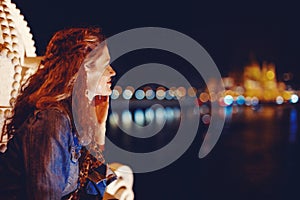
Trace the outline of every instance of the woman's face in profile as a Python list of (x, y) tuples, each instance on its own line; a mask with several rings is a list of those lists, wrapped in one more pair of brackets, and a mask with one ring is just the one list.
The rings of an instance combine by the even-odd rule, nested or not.
[(85, 66), (85, 67), (87, 74), (87, 88), (88, 96), (89, 100), (92, 100), (95, 96), (99, 95), (103, 96), (107, 96), (111, 95), (112, 92), (111, 87), (111, 78), (116, 75), (116, 73), (110, 65), (110, 58), (109, 51), (107, 45), (105, 45), (98, 50), (96, 50), (100, 52), (98, 52), (91, 57), (87, 59)]

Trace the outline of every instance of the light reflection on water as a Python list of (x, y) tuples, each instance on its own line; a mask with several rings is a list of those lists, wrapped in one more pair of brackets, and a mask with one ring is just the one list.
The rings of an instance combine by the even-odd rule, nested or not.
[[(239, 132), (241, 138), (243, 136), (243, 141), (247, 141), (243, 147), (247, 149), (249, 145), (253, 150), (258, 145), (262, 143), (265, 149), (266, 148), (277, 141), (272, 141), (278, 139), (281, 131), (289, 134), (289, 142), (293, 143), (296, 141), (298, 129), (298, 111), (296, 107), (292, 105), (281, 106), (269, 105), (265, 105), (258, 108), (240, 106), (220, 107), (217, 114), (221, 117), (225, 116), (225, 123), (223, 133), (224, 134)], [(186, 118), (190, 119), (195, 117), (195, 112), (200, 112), (199, 127), (198, 133), (204, 138), (205, 135), (210, 122), (211, 115), (209, 106), (204, 104), (197, 109), (195, 106), (191, 106), (182, 110), (176, 106), (172, 107), (168, 106), (165, 107), (161, 106), (155, 108), (151, 107), (141, 108), (137, 108), (133, 110), (118, 110), (109, 115), (109, 127), (111, 135), (115, 135), (126, 134), (131, 131), (140, 131), (143, 135), (143, 129), (137, 130), (132, 128), (133, 123), (141, 127), (146, 126), (151, 123), (154, 123), (156, 127), (164, 133), (173, 138), (176, 133), (174, 127), (178, 127), (181, 118)], [(120, 125), (128, 131), (127, 133), (122, 132), (119, 128)], [(141, 138), (145, 138), (147, 136), (141, 136)], [(257, 137), (256, 139), (252, 137)]]
[[(298, 117), (300, 109), (295, 105), (263, 105), (255, 108), (249, 107), (220, 107), (218, 115), (225, 116), (226, 122), (221, 137), (211, 153), (204, 160), (197, 157), (199, 149), (209, 122), (210, 111), (209, 106), (202, 106), (199, 110), (200, 114), (198, 134), (190, 149), (177, 161), (170, 166), (157, 172), (136, 175), (135, 186), (137, 199), (196, 199), (200, 196), (204, 199), (218, 199), (222, 198), (241, 199), (289, 199), (297, 194), (298, 179), (300, 178), (299, 139)], [(182, 117), (190, 118), (194, 116), (195, 108), (191, 107), (182, 113), (179, 107), (164, 107), (157, 111), (146, 108), (120, 112), (111, 114), (119, 121), (115, 122), (110, 118), (109, 133), (112, 138), (119, 141), (118, 145), (136, 152), (146, 152), (160, 148), (172, 140)], [(167, 121), (161, 131), (154, 136), (137, 140), (129, 137), (124, 137), (124, 133), (118, 129), (117, 123), (134, 123), (128, 117), (140, 124), (146, 125), (151, 121), (160, 126), (163, 117)], [(189, 172), (193, 174), (193, 178), (197, 180), (197, 186), (186, 184), (180, 184), (181, 190), (175, 193), (165, 192), (167, 187), (171, 190), (178, 187), (178, 182), (186, 182), (186, 175), (177, 172), (188, 168)], [(157, 193), (162, 195), (158, 198), (153, 194), (153, 185)]]
[(296, 136), (298, 128), (298, 119), (297, 115), (298, 117), (297, 110), (294, 108), (293, 108), (290, 113), (290, 135), (289, 140), (292, 144), (293, 143), (296, 141)]

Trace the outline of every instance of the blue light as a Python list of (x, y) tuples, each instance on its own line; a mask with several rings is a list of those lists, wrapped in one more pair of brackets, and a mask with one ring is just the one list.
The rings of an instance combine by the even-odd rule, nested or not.
[(165, 108), (165, 113), (167, 120), (173, 120), (174, 118), (174, 110), (172, 108), (168, 107)]
[(230, 95), (226, 95), (224, 98), (224, 102), (227, 106), (232, 105), (232, 104), (234, 100), (232, 96)]
[(150, 100), (154, 99), (155, 95), (154, 91), (151, 89), (150, 89), (146, 91), (146, 95), (145, 93), (147, 99)]
[(298, 129), (298, 123), (297, 110), (296, 109), (292, 109), (290, 113), (290, 131), (289, 140), (292, 144), (293, 143), (296, 141), (296, 137)]
[(114, 89), (112, 92), (111, 97), (113, 99), (117, 99), (118, 98), (120, 94), (119, 91)]
[(166, 97), (164, 97), (168, 100), (174, 99), (172, 98), (174, 97), (170, 94), (170, 90), (167, 90), (166, 93)]
[(138, 109), (134, 112), (134, 119), (136, 123), (137, 124), (141, 126), (144, 126), (145, 118), (144, 112), (142, 110)]
[(236, 100), (236, 102), (238, 105), (242, 105), (245, 104), (245, 100), (244, 96), (240, 95), (239, 95)]
[(298, 95), (294, 94), (292, 95), (291, 96), (291, 100), (290, 98), (291, 103), (296, 103), (300, 100), (299, 99)]
[(135, 94), (136, 99), (141, 100), (145, 97), (145, 95), (144, 91), (139, 89), (139, 90), (136, 91)]

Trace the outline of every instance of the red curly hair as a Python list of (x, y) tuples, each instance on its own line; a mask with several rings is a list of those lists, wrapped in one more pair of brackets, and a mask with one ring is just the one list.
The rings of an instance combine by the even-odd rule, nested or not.
[[(83, 128), (92, 126), (88, 126), (95, 122), (93, 120), (81, 119), (79, 115), (76, 113), (72, 113), (72, 98), (77, 107), (83, 110), (78, 110), (78, 113), (83, 112), (87, 112), (88, 107), (88, 102), (87, 98), (79, 98), (85, 95), (86, 87), (86, 74), (81, 66), (84, 60), (89, 53), (105, 40), (105, 38), (98, 27), (90, 27), (86, 28), (69, 28), (56, 32), (48, 44), (44, 58), (38, 68), (37, 72), (30, 77), (22, 87), (19, 95), (16, 100), (14, 107), (12, 111), (12, 116), (6, 120), (3, 129), (3, 133), (8, 134), (8, 138), (11, 138), (15, 132), (30, 115), (33, 115), (35, 110), (40, 109), (44, 109), (50, 107), (58, 107), (68, 113), (70, 117), (75, 114), (78, 121), (75, 125), (80, 124), (79, 129), (83, 129), (80, 131), (88, 131)], [(72, 97), (72, 94), (75, 82), (79, 85), (75, 87), (80, 90), (73, 94), (77, 95)]]

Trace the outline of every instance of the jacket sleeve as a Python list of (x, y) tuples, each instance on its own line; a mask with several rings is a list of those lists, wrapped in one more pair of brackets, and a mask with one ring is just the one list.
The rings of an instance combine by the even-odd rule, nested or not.
[(70, 169), (70, 153), (72, 134), (68, 118), (63, 113), (56, 109), (49, 109), (47, 110), (39, 111), (33, 118), (29, 125), (29, 130), (23, 140), (23, 147), (26, 176), (26, 186), (28, 199), (35, 200), (51, 199), (52, 200), (61, 199), (63, 191), (66, 185)]

